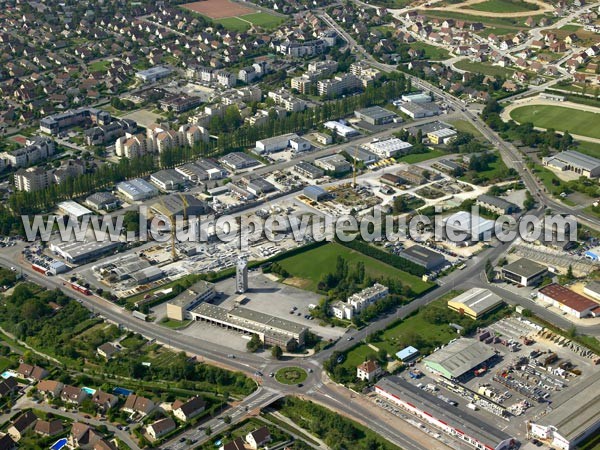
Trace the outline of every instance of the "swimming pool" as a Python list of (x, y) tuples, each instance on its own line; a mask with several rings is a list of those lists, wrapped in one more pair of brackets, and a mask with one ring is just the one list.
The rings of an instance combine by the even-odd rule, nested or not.
[(55, 442), (50, 448), (50, 450), (60, 450), (67, 444), (67, 440), (66, 438), (62, 438)]
[(120, 387), (115, 387), (113, 390), (114, 393), (119, 395), (128, 396), (132, 394), (133, 392), (133, 391)]
[(7, 379), (12, 377), (16, 377), (17, 375), (14, 371), (10, 370), (4, 371), (1, 375), (3, 379)]
[(82, 387), (81, 389), (86, 392), (86, 393), (90, 395), (94, 395), (96, 391), (97, 390), (87, 387)]
[(222, 443), (222, 440), (219, 440), (215, 442), (215, 447), (220, 447)]

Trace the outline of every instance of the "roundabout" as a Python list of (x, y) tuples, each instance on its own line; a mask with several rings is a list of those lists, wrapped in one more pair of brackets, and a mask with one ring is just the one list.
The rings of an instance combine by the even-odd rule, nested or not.
[(291, 385), (295, 385), (303, 382), (308, 378), (308, 373), (303, 368), (297, 367), (289, 366), (291, 367), (284, 367), (280, 369), (275, 373), (275, 377), (276, 381), (282, 384)]

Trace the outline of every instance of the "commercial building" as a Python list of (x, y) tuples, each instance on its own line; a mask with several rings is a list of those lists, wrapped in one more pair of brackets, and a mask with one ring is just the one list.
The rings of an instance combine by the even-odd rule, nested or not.
[(552, 409), (548, 414), (540, 415), (528, 423), (528, 432), (532, 437), (545, 441), (554, 449), (567, 450), (575, 450), (582, 441), (598, 432), (600, 428), (600, 371), (596, 370), (590, 377), (577, 386), (576, 393), (566, 389), (552, 397)]
[(75, 219), (79, 219), (85, 216), (93, 215), (92, 211), (77, 203), (73, 201), (69, 200), (70, 201), (66, 201), (60, 202), (57, 206), (60, 212), (66, 215)]
[(332, 196), (323, 188), (319, 186), (308, 186), (303, 189), (303, 195), (312, 200), (318, 202), (325, 200)]
[(179, 216), (187, 218), (191, 216), (199, 216), (206, 213), (208, 210), (208, 205), (203, 201), (188, 193), (182, 194), (172, 194), (151, 205), (151, 210), (158, 214), (168, 217), (175, 217)]
[(437, 169), (450, 174), (454, 174), (457, 169), (460, 169), (460, 166), (458, 164), (451, 160), (445, 159), (440, 159), (433, 164), (433, 167)]
[(173, 299), (167, 302), (167, 317), (170, 319), (182, 321), (190, 318), (189, 311), (197, 306), (202, 302), (209, 301), (214, 297), (215, 293), (214, 284), (204, 281), (199, 281), (191, 286), (185, 291)]
[(250, 334), (257, 334), (262, 341), (267, 345), (279, 345), (283, 350), (288, 350), (298, 346), (303, 346), (308, 329), (299, 324), (267, 314), (255, 311), (242, 307), (236, 307), (230, 310), (207, 303), (202, 303), (190, 312), (193, 319), (199, 321), (203, 321), (226, 328)]
[(433, 372), (450, 379), (457, 379), (470, 374), (479, 367), (484, 365), (490, 360), (497, 356), (493, 348), (474, 339), (466, 338), (460, 338), (431, 354), (423, 360), (426, 367)]
[(368, 123), (372, 125), (381, 125), (390, 123), (397, 119), (398, 115), (394, 112), (386, 109), (379, 106), (374, 106), (372, 107), (366, 108), (355, 111), (355, 117)]
[(486, 314), (498, 308), (504, 303), (501, 297), (484, 288), (471, 288), (462, 294), (448, 301), (448, 307), (462, 315), (465, 315), (475, 320), (481, 318)]
[(322, 125), (326, 128), (334, 132), (338, 135), (345, 138), (351, 137), (360, 134), (357, 130), (347, 125), (337, 121), (327, 121)]
[(398, 359), (404, 363), (408, 362), (419, 356), (420, 353), (419, 350), (412, 346), (408, 346), (403, 349), (397, 352), (395, 355)]
[(156, 266), (151, 266), (135, 271), (130, 274), (131, 279), (133, 279), (137, 285), (141, 285), (153, 282), (162, 278), (166, 275), (161, 268)]
[(525, 258), (520, 258), (520, 259), (512, 263), (502, 267), (502, 278), (509, 282), (524, 286), (530, 286), (539, 284), (547, 273), (548, 269), (547, 267)]
[(302, 137), (298, 137), (290, 139), (289, 145), (291, 148), (293, 152), (297, 153), (306, 151), (310, 150), (312, 146), (310, 142)]
[(219, 161), (225, 166), (234, 171), (241, 170), (259, 165), (261, 165), (259, 161), (244, 153), (240, 152), (232, 152), (220, 158)]
[(437, 270), (447, 263), (445, 257), (440, 253), (436, 252), (418, 244), (417, 244), (402, 250), (399, 254), (399, 256), (412, 262), (424, 268), (429, 271)]
[(444, 433), (476, 450), (511, 450), (519, 448), (519, 444), (517, 440), (489, 423), (484, 419), (463, 411), (460, 418), (448, 411), (449, 406), (445, 401), (395, 376), (390, 376), (379, 380), (375, 387), (375, 392), (387, 401), (399, 407), (404, 411), (415, 416), (418, 421), (433, 429)]
[(571, 150), (565, 151), (553, 156), (545, 157), (542, 159), (543, 165), (562, 171), (571, 171), (588, 178), (595, 178), (600, 176), (600, 159)]
[(464, 211), (460, 211), (444, 219), (444, 223), (446, 236), (449, 240), (456, 243), (460, 242), (479, 241), (489, 239), (494, 228), (494, 222), (478, 216), (473, 217), (471, 213)]
[(310, 179), (316, 179), (320, 178), (324, 176), (324, 171), (305, 161), (301, 161), (294, 166), (294, 171), (303, 176)]
[(245, 293), (248, 289), (248, 261), (244, 258), (239, 258), (236, 265), (236, 292), (240, 294)]
[(538, 293), (538, 299), (546, 302), (566, 313), (578, 318), (583, 318), (589, 316), (600, 317), (600, 304), (559, 284), (553, 283), (540, 289)]
[(285, 149), (289, 147), (291, 140), (300, 138), (296, 133), (290, 133), (286, 134), (256, 141), (256, 152), (259, 154), (270, 153), (280, 151)]
[(448, 128), (443, 128), (445, 129), (437, 130), (433, 131), (427, 134), (427, 137), (432, 144), (436, 145), (443, 144), (447, 144), (453, 140), (457, 136), (457, 132), (455, 130)]
[(108, 192), (99, 192), (91, 195), (86, 198), (85, 203), (92, 208), (98, 211), (101, 210), (106, 210), (108, 211), (116, 209), (118, 207), (119, 203), (118, 199), (112, 194)]
[(397, 138), (393, 138), (382, 141), (372, 142), (364, 146), (377, 155), (382, 158), (389, 158), (397, 155), (398, 154), (405, 154), (412, 148), (412, 144), (409, 143)]
[(164, 78), (168, 76), (172, 73), (172, 69), (162, 66), (156, 66), (151, 68), (137, 72), (135, 76), (145, 82), (155, 82), (160, 79)]
[(434, 103), (427, 103), (405, 102), (397, 105), (402, 112), (410, 117), (414, 119), (436, 116), (440, 113), (439, 107)]
[(146, 181), (140, 178), (130, 180), (118, 183), (116, 186), (117, 191), (127, 199), (133, 201), (139, 201), (148, 199), (158, 195), (158, 189)]
[(590, 281), (584, 288), (583, 293), (597, 300), (600, 300), (600, 281)]
[(414, 103), (422, 103), (420, 104), (428, 103), (432, 102), (432, 98), (429, 94), (419, 93), (412, 93), (410, 94), (406, 94), (402, 95), (401, 100), (405, 102)]
[(358, 147), (354, 149), (348, 149), (347, 152), (352, 159), (365, 164), (371, 164), (379, 160), (381, 158), (373, 152), (361, 147)]
[(340, 154), (332, 155), (317, 159), (313, 162), (317, 166), (328, 172), (341, 173), (350, 171), (352, 167), (348, 161)]
[(110, 113), (96, 108), (86, 107), (48, 116), (40, 120), (40, 131), (49, 134), (56, 135), (72, 127), (81, 126), (88, 124), (105, 125), (109, 124), (112, 120)]
[(164, 191), (170, 191), (179, 189), (183, 184), (185, 180), (183, 176), (174, 169), (164, 169), (159, 171), (152, 174), (149, 180), (160, 189)]
[(113, 251), (121, 244), (117, 241), (114, 242), (107, 238), (106, 240), (102, 241), (93, 240), (81, 242), (51, 242), (49, 246), (50, 250), (70, 263), (79, 264), (90, 261)]
[(506, 200), (493, 196), (482, 194), (477, 199), (476, 204), (481, 207), (498, 214), (510, 214), (518, 210), (520, 208), (516, 205)]

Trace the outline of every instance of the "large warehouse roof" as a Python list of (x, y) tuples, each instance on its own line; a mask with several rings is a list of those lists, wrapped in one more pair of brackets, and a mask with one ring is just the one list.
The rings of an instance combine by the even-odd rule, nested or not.
[(425, 363), (432, 363), (440, 366), (446, 374), (452, 377), (457, 378), (493, 357), (495, 353), (493, 349), (487, 345), (473, 339), (461, 338), (434, 353), (425, 359)]
[(600, 159), (595, 158), (591, 156), (580, 153), (580, 152), (570, 150), (559, 153), (552, 158), (561, 162), (590, 171), (600, 168)]
[(448, 305), (450, 308), (458, 311), (463, 310), (467, 315), (477, 317), (493, 309), (502, 303), (503, 301), (501, 297), (484, 288), (472, 288), (460, 295), (448, 301)]
[(548, 269), (544, 266), (526, 258), (521, 258), (514, 262), (503, 267), (503, 271), (507, 271), (526, 278), (530, 278), (543, 271)]

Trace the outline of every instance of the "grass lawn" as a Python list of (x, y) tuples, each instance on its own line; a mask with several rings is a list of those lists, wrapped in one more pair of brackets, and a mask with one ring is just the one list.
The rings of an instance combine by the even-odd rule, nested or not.
[(581, 29), (581, 26), (573, 24), (568, 24), (561, 27), (560, 30), (562, 30), (570, 32), (575, 32)]
[(469, 9), (481, 11), (501, 13), (514, 12), (534, 11), (540, 8), (533, 4), (527, 4), (521, 1), (499, 0), (489, 0), (484, 2), (475, 4), (468, 6)]
[(432, 284), (423, 281), (418, 277), (402, 271), (386, 264), (336, 243), (329, 243), (279, 261), (280, 265), (294, 277), (305, 281), (300, 287), (310, 290), (316, 291), (318, 283), (326, 272), (324, 268), (335, 270), (337, 257), (341, 256), (352, 266), (360, 261), (364, 262), (367, 274), (373, 277), (395, 277), (409, 285), (414, 292), (418, 294), (428, 289)]
[(88, 66), (89, 71), (93, 72), (98, 71), (103, 71), (107, 70), (111, 63), (111, 62), (107, 60), (102, 60), (104, 61), (96, 61), (92, 63)]
[[(460, 177), (460, 180), (470, 182), (475, 179), (481, 179), (489, 181), (498, 180), (500, 179), (501, 173), (507, 170), (507, 167), (502, 160), (502, 158), (498, 155), (497, 159), (493, 162), (489, 163), (489, 167), (488, 170), (482, 171), (477, 172), (469, 171), (464, 175)], [(505, 179), (500, 181), (506, 181)]]
[(211, 19), (216, 23), (221, 24), (225, 28), (232, 31), (243, 32), (249, 30), (251, 25), (249, 23), (242, 20), (236, 17), (226, 17), (228, 18), (215, 19)]
[(553, 192), (558, 187), (553, 184), (553, 180), (561, 181), (556, 174), (551, 171), (540, 165), (536, 164), (534, 167), (536, 176), (540, 178), (545, 187), (549, 192)]
[(409, 164), (413, 164), (421, 162), (446, 155), (444, 151), (434, 149), (424, 153), (420, 153), (410, 154), (403, 156), (396, 160), (400, 162), (404, 162)]
[(13, 364), (13, 361), (8, 358), (4, 357), (0, 357), (0, 373), (3, 372)]
[(599, 209), (593, 207), (593, 205), (591, 205), (583, 209), (584, 212), (588, 214), (592, 215), (598, 218), (600, 218), (600, 210), (597, 210)]
[(346, 368), (350, 371), (355, 371), (357, 366), (361, 364), (366, 360), (368, 355), (372, 355), (378, 353), (366, 344), (361, 344), (348, 352), (342, 364), (342, 366)]
[(424, 50), (426, 59), (434, 60), (444, 60), (450, 57), (448, 52), (446, 49), (442, 48), (422, 42), (418, 41), (417, 42), (411, 43), (409, 47), (419, 50)]
[(468, 120), (456, 119), (458, 120), (447, 121), (457, 129), (455, 130), (465, 133), (469, 133), (476, 137), (482, 137), (481, 132), (472, 124)]
[(256, 13), (240, 16), (241, 19), (248, 21), (257, 26), (267, 29), (272, 29), (276, 28), (286, 20), (281, 17), (266, 13), (262, 12)]
[(510, 78), (513, 74), (515, 70), (511, 69), (484, 63), (474, 62), (467, 60), (461, 60), (454, 64), (455, 68), (467, 71), (492, 76), (498, 76), (506, 78)]
[(600, 155), (600, 143), (591, 142), (585, 141), (578, 141), (576, 151), (590, 156), (597, 157)]
[(171, 329), (178, 329), (186, 327), (190, 322), (191, 324), (191, 320), (187, 320), (181, 321), (165, 318), (159, 322), (160, 325)]
[(580, 450), (600, 450), (600, 434), (595, 434), (597, 435), (592, 435), (592, 436), (581, 443), (576, 447)]
[(306, 380), (308, 374), (304, 369), (297, 367), (285, 367), (278, 370), (275, 375), (276, 380), (280, 383), (288, 385), (292, 385), (296, 384), (301, 383)]
[(517, 108), (511, 111), (510, 115), (512, 119), (520, 123), (525, 123), (529, 122), (534, 124), (534, 126), (547, 129), (552, 128), (559, 131), (568, 131), (571, 133), (594, 138), (600, 138), (600, 127), (597, 126), (600, 119), (600, 114), (596, 113), (558, 106), (550, 105), (531, 105)]

